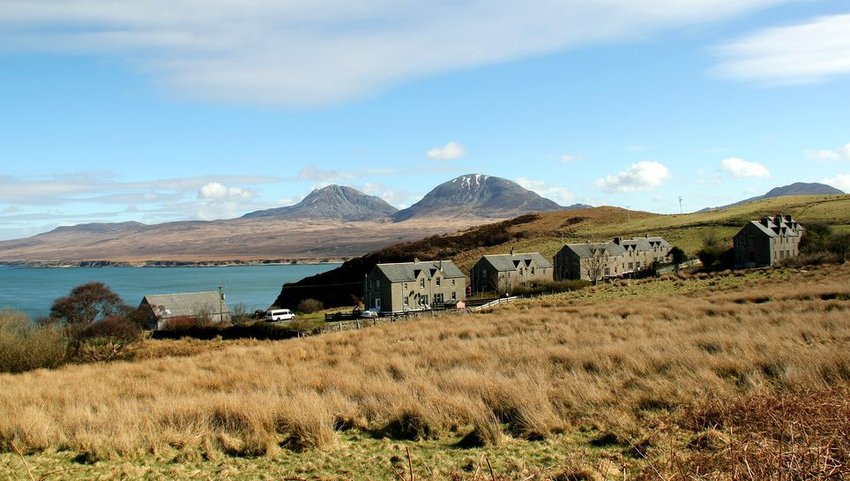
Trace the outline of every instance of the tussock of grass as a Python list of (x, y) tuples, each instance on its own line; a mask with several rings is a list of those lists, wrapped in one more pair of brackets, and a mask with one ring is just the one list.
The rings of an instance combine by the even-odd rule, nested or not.
[(8, 310), (0, 310), (0, 372), (18, 373), (40, 368), (54, 368), (66, 362), (67, 342), (61, 330), (54, 326), (40, 326), (32, 323), (24, 314)]

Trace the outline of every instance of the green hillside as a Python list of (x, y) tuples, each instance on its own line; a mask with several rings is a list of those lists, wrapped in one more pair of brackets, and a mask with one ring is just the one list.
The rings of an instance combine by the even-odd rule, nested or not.
[(536, 219), (531, 222), (509, 227), (513, 237), (510, 241), (499, 245), (474, 249), (454, 256), (461, 267), (468, 270), (482, 254), (503, 253), (513, 247), (517, 252), (538, 251), (550, 258), (566, 243), (609, 240), (614, 237), (661, 236), (691, 255), (701, 248), (706, 237), (712, 235), (731, 244), (732, 237), (747, 221), (778, 214), (790, 214), (802, 224), (818, 222), (828, 224), (838, 231), (850, 230), (850, 195), (828, 196), (789, 196), (766, 199), (716, 210), (686, 214), (663, 215), (631, 211), (613, 207), (600, 207), (569, 211), (561, 211), (536, 214)]
[(455, 234), (430, 237), (417, 241), (394, 245), (348, 261), (336, 269), (284, 286), (274, 305), (295, 309), (301, 300), (310, 298), (322, 301), (326, 307), (351, 305), (353, 299), (362, 296), (362, 279), (377, 263), (406, 262), (415, 259), (453, 259), (466, 274), (482, 255), (509, 252), (512, 248), (519, 252), (539, 252), (551, 260), (565, 243), (609, 240), (614, 237), (661, 236), (691, 255), (701, 248), (706, 237), (711, 236), (731, 244), (731, 238), (749, 220), (780, 214), (790, 214), (803, 224), (816, 222), (829, 224), (837, 231), (850, 230), (850, 195), (828, 196), (789, 196), (766, 199), (712, 211), (678, 215), (663, 215), (633, 211), (615, 207), (600, 207), (529, 214), (506, 221), (476, 227)]

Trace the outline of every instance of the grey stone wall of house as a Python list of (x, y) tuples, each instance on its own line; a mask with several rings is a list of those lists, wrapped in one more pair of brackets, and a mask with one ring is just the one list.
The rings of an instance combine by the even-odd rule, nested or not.
[(472, 290), (477, 293), (494, 292), (498, 295), (509, 293), (514, 287), (536, 281), (545, 282), (554, 280), (554, 266), (539, 253), (516, 253), (484, 256), (472, 267), (470, 275)]
[(750, 221), (733, 237), (733, 245), (737, 267), (761, 267), (772, 266), (782, 261), (799, 255), (799, 246), (804, 230), (802, 226), (789, 215), (779, 215), (772, 217), (765, 217), (757, 221)]
[(615, 238), (612, 242), (602, 243), (592, 243), (570, 244), (566, 245), (554, 256), (555, 280), (581, 279), (591, 281), (633, 274), (649, 269), (656, 265), (668, 262), (672, 245), (660, 237), (640, 237), (632, 239)]
[(466, 278), (452, 261), (416, 261), (411, 263), (379, 264), (367, 275), (364, 284), (364, 304), (367, 309), (375, 309), (381, 312), (400, 312), (430, 309), (440, 307), (448, 301), (466, 300)]

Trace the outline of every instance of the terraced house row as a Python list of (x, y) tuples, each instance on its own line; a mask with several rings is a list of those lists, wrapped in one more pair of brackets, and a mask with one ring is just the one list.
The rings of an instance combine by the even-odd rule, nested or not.
[(566, 245), (554, 256), (554, 275), (556, 280), (566, 280), (581, 279), (593, 282), (608, 278), (621, 277), (638, 274), (651, 269), (656, 265), (670, 262), (670, 252), (673, 246), (661, 237), (640, 237), (629, 239), (622, 239), (618, 237), (609, 242), (599, 243), (579, 243)]

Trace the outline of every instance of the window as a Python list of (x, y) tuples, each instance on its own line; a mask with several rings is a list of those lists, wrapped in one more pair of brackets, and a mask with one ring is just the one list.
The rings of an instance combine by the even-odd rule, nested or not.
[(436, 285), (437, 286), (441, 286), (441, 278), (439, 277), (437, 277), (435, 281)]
[(420, 280), (420, 289), (424, 289), (425, 287), (425, 279), (423, 278), (421, 279)]
[(456, 280), (454, 279), (451, 280), (451, 285), (454, 286), (456, 285)]
[(604, 275), (606, 276), (610, 276), (610, 269), (609, 267), (605, 267), (604, 270)]
[(378, 289), (380, 288), (380, 281), (381, 280), (377, 279), (375, 281), (375, 288)]
[(530, 269), (531, 271), (530, 273), (532, 276), (535, 275), (535, 267), (531, 267)]
[(452, 292), (451, 297), (452, 300), (456, 300), (457, 299), (456, 292)]

